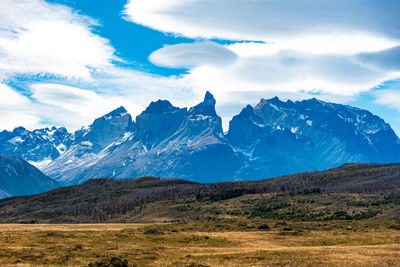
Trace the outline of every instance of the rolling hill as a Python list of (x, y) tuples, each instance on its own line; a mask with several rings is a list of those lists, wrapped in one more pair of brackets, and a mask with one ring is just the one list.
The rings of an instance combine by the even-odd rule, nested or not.
[(38, 195), (8, 198), (0, 201), (0, 222), (44, 222), (49, 223), (134, 222), (174, 221), (185, 220), (190, 221), (229, 218), (250, 218), (254, 217), (289, 220), (315, 220), (392, 219), (400, 219), (400, 165), (356, 164), (347, 164), (340, 167), (321, 172), (303, 173), (257, 181), (244, 181), (204, 184), (178, 179), (163, 179), (151, 177), (145, 177), (138, 179), (94, 179), (79, 185), (55, 189)]

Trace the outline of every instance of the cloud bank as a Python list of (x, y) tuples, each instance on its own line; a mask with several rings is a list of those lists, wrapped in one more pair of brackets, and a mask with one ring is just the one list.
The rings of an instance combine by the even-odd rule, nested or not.
[[(49, 3), (43, 0), (2, 0), (0, 6), (0, 129), (11, 130), (15, 127), (22, 125), (30, 129), (54, 125), (65, 126), (71, 130), (90, 124), (95, 118), (123, 105), (132, 113), (137, 114), (152, 100), (162, 97), (173, 97), (169, 92), (176, 92), (184, 88), (175, 77), (167, 78), (129, 69), (122, 69), (113, 62), (121, 60), (115, 56), (116, 52), (108, 40), (96, 34), (96, 28), (101, 26), (93, 19), (78, 13), (67, 6)], [(22, 76), (23, 82), (23, 87), (17, 90), (6, 84), (11, 80)], [(185, 101), (178, 98), (177, 103), (184, 103), (187, 99), (187, 94), (181, 93), (182, 97), (186, 97)], [(176, 89), (168, 91), (169, 87), (176, 87)]]
[[(157, 65), (175, 68), (180, 67), (189, 67), (188, 74), (183, 77), (192, 83), (196, 92), (206, 88), (213, 90), (222, 101), (241, 101), (234, 97), (248, 91), (248, 95), (268, 95), (272, 92), (279, 94), (306, 97), (311, 94), (345, 99), (370, 90), (389, 80), (400, 78), (399, 60), (400, 30), (400, 2), (396, 0), (342, 0), (338, 1), (324, 0), (229, 0), (212, 1), (208, 0), (169, 0), (157, 1), (129, 0), (125, 8), (125, 15), (127, 20), (164, 32), (187, 37), (205, 39), (225, 39), (239, 41), (223, 45), (235, 54), (236, 60), (229, 60), (232, 56), (219, 53), (220, 57), (202, 56), (205, 44), (194, 43), (168, 46), (156, 51), (150, 56), (150, 60)], [(218, 65), (212, 64), (216, 61), (225, 63)]]
[(302, 38), (307, 35), (317, 35), (342, 34), (350, 36), (355, 33), (367, 33), (371, 35), (397, 39), (400, 37), (398, 15), (400, 11), (400, 3), (396, 0), (340, 0), (336, 1), (328, 0), (221, 0), (217, 1), (209, 0), (159, 0), (155, 1), (135, 0), (130, 0), (126, 6), (125, 13), (128, 19), (136, 23), (148, 26), (161, 31), (184, 35), (190, 37), (218, 38), (242, 40), (268, 40), (272, 41), (285, 39)]
[[(223, 116), (224, 124), (247, 103), (255, 104), (261, 97), (271, 97), (278, 95), (282, 98), (300, 99), (315, 96), (328, 101), (345, 102), (354, 99), (362, 92), (368, 92), (386, 81), (400, 78), (400, 19), (400, 2), (396, 0), (232, 0), (128, 0), (123, 13), (125, 19), (163, 32), (196, 39), (191, 43), (167, 45), (149, 55), (149, 61), (156, 66), (188, 70), (183, 75), (164, 77), (129, 68), (122, 68), (117, 62), (122, 60), (109, 41), (98, 34), (96, 28), (101, 26), (97, 21), (63, 5), (49, 3), (43, 0), (3, 0), (0, 9), (0, 99), (10, 99), (1, 103), (0, 129), (8, 129), (21, 124), (31, 128), (57, 124), (74, 129), (123, 104), (133, 115), (137, 114), (151, 101), (158, 99), (170, 99), (174, 105), (183, 106), (193, 105), (201, 100), (205, 91), (209, 90), (217, 97), (217, 111)], [(25, 87), (16, 89), (7, 84), (9, 80), (20, 76), (28, 77)], [(396, 91), (385, 91), (379, 96), (374, 94), (378, 104), (387, 105)], [(40, 81), (29, 81), (29, 77), (49, 77)], [(391, 101), (391, 108), (396, 104)]]

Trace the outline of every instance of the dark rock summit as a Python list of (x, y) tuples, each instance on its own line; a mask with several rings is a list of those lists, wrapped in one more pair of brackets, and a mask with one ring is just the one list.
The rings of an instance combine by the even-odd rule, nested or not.
[(124, 107), (119, 107), (111, 112), (95, 120), (92, 125), (86, 128), (76, 131), (74, 135), (74, 144), (80, 143), (81, 144), (85, 144), (96, 151), (103, 149), (124, 133), (134, 131), (134, 124), (131, 116)]
[(177, 110), (179, 110), (179, 108), (175, 107), (167, 100), (159, 100), (155, 102), (151, 102), (149, 106), (145, 109), (142, 114), (158, 114), (172, 111)]
[(191, 108), (190, 108), (189, 112), (190, 114), (207, 116), (211, 116), (215, 117), (218, 116), (216, 112), (215, 107), (216, 101), (212, 94), (208, 91), (207, 90), (205, 97), (204, 96), (204, 101), (195, 106)]

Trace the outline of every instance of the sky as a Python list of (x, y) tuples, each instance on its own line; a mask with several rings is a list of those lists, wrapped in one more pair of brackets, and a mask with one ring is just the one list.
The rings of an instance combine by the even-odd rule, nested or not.
[(62, 125), (72, 131), (89, 124), (96, 118), (122, 105), (134, 116), (139, 115), (152, 100), (167, 99), (174, 105), (182, 107), (192, 106), (201, 101), (208, 89), (217, 99), (217, 111), (222, 118), (225, 131), (230, 119), (247, 104), (256, 105), (261, 98), (278, 97), (283, 100), (300, 100), (314, 97), (331, 102), (346, 104), (369, 110), (391, 124), (396, 133), (400, 135), (400, 1), (392, 0), (156, 0), (0, 0), (0, 130), (21, 126), (31, 129)]

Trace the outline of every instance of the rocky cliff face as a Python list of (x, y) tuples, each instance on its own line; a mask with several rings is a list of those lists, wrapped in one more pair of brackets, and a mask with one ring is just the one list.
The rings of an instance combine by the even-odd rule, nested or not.
[(322, 158), (326, 159), (329, 164), (336, 164), (344, 162), (388, 162), (397, 161), (399, 157), (399, 139), (388, 124), (378, 117), (368, 111), (348, 106), (324, 102), (316, 99), (312, 99), (299, 102), (283, 102), (276, 98), (268, 100), (262, 100), (255, 108), (255, 112), (264, 120), (265, 124), (275, 129), (289, 129), (295, 135), (299, 137), (307, 137), (310, 141), (310, 145), (318, 154)]
[(245, 159), (241, 154), (236, 152), (227, 142), (222, 130), (221, 118), (215, 113), (215, 100), (209, 92), (202, 103), (188, 110), (185, 108), (181, 109), (173, 106), (168, 101), (162, 100), (152, 102), (144, 112), (136, 117), (134, 134), (126, 134), (120, 139), (97, 154), (89, 158), (77, 168), (58, 170), (56, 166), (63, 165), (58, 162), (48, 167), (45, 172), (63, 173), (58, 179), (64, 184), (72, 184), (86, 180), (90, 177), (134, 177), (143, 176), (151, 173), (156, 176), (171, 177), (183, 177), (194, 180), (211, 181), (227, 180), (234, 176), (235, 170), (239, 169)]
[(227, 136), (233, 146), (241, 150), (249, 159), (266, 173), (274, 175), (281, 175), (294, 172), (327, 169), (348, 162), (398, 162), (400, 158), (400, 146), (398, 138), (388, 124), (378, 117), (365, 110), (343, 105), (328, 103), (314, 99), (295, 102), (290, 101), (282, 102), (276, 97), (268, 100), (263, 99), (253, 108), (249, 105), (237, 116), (232, 119)]
[[(236, 116), (231, 120), (227, 134), (223, 133), (221, 119), (215, 111), (216, 101), (211, 93), (207, 92), (203, 101), (190, 109), (174, 107), (168, 100), (159, 100), (150, 104), (134, 121), (123, 106), (95, 120), (92, 125), (70, 134), (63, 128), (44, 129), (30, 132), (17, 128), (14, 132), (1, 132), (0, 137), (0, 144), (3, 150), (10, 154), (14, 153), (29, 160), (41, 160), (48, 157), (48, 162), (40, 166), (45, 173), (65, 185), (77, 184), (92, 178), (103, 177), (132, 178), (147, 175), (190, 179), (195, 181), (210, 182), (243, 179), (259, 179), (304, 171), (322, 170), (340, 165), (347, 162), (376, 162), (380, 163), (400, 161), (400, 146), (398, 138), (388, 124), (378, 117), (367, 111), (343, 105), (328, 103), (315, 99), (295, 102), (289, 101), (283, 102), (276, 98), (267, 100), (263, 99), (254, 107), (248, 105)], [(54, 131), (52, 139), (44, 137), (46, 131)], [(45, 148), (35, 150), (31, 140), (35, 140), (37, 146)], [(66, 148), (59, 152), (60, 143)], [(37, 141), (44, 139), (44, 144)]]
[[(121, 107), (97, 119), (89, 126), (77, 131), (69, 137), (69, 149), (64, 153), (41, 168), (46, 174), (58, 180), (63, 184), (70, 184), (77, 183), (88, 179), (79, 178), (82, 173), (85, 173), (85, 169), (88, 168), (107, 155), (105, 151), (118, 145), (130, 137), (133, 133), (135, 129), (135, 125), (130, 114), (122, 107)], [(74, 180), (70, 183), (66, 180)], [(74, 177), (69, 179), (65, 177)]]

